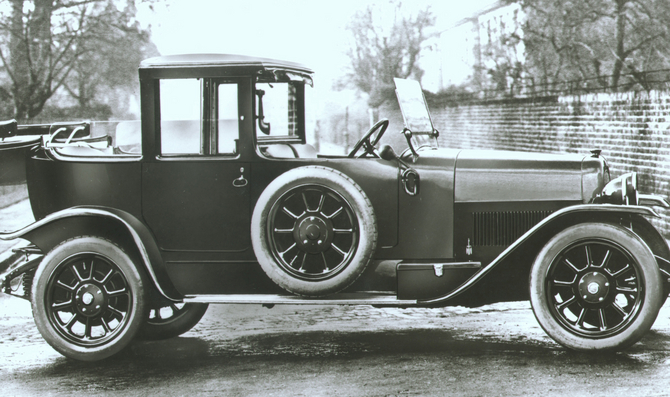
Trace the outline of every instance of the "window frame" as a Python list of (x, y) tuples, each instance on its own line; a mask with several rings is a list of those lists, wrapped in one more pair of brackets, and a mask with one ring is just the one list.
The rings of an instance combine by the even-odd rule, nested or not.
[[(242, 125), (240, 117), (240, 91), (243, 83), (241, 78), (178, 77), (172, 78), (157, 78), (156, 91), (156, 108), (157, 112), (156, 129), (156, 158), (161, 160), (198, 159), (236, 159), (240, 157), (240, 141), (242, 137)], [(200, 84), (200, 108), (198, 124), (200, 128), (200, 153), (163, 153), (163, 145), (161, 103), (161, 80), (167, 80), (198, 80)], [(218, 117), (219, 103), (219, 92), (218, 87), (223, 84), (234, 84), (237, 88), (237, 107), (236, 111), (237, 129), (237, 136), (234, 140), (235, 153), (219, 153), (219, 121)]]
[[(280, 144), (306, 144), (305, 107), (305, 82), (292, 80), (290, 81), (269, 81), (258, 79), (253, 83), (253, 92), (254, 104), (253, 108), (254, 114), (254, 129), (253, 133), (256, 140), (257, 145)], [(289, 84), (294, 85), (296, 98), (295, 100), (296, 134), (294, 135), (269, 136), (259, 133), (258, 120), (259, 120), (257, 86), (259, 84)], [(287, 119), (290, 116), (286, 115)]]

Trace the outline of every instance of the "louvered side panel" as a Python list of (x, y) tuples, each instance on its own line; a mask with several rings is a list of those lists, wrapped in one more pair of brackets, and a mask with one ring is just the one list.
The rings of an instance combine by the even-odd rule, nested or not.
[(473, 213), (474, 230), (473, 246), (506, 246), (510, 245), (526, 232), (550, 214), (553, 211), (517, 211), (513, 212), (477, 212)]

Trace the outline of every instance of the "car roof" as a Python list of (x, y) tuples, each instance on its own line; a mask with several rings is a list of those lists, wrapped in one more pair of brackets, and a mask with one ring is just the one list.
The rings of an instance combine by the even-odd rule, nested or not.
[(179, 55), (169, 55), (150, 58), (145, 60), (140, 63), (140, 69), (169, 68), (187, 68), (192, 67), (196, 68), (209, 67), (248, 67), (256, 69), (284, 69), (298, 71), (305, 73), (313, 73), (313, 71), (303, 65), (297, 63), (279, 60), (241, 55), (227, 54), (181, 54)]

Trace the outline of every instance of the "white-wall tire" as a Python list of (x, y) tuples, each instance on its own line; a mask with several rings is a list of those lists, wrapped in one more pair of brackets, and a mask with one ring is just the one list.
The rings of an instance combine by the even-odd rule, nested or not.
[(84, 361), (94, 361), (106, 358), (120, 351), (131, 342), (145, 318), (145, 294), (142, 277), (131, 258), (118, 246), (107, 240), (97, 237), (83, 236), (70, 239), (53, 248), (44, 258), (37, 270), (34, 279), (31, 298), (34, 320), (41, 335), (54, 349), (67, 357)]
[(359, 186), (351, 179), (337, 170), (319, 166), (305, 166), (288, 171), (272, 181), (261, 195), (253, 212), (251, 234), (254, 251), (262, 268), (271, 280), (284, 289), (292, 293), (307, 296), (323, 296), (341, 291), (353, 283), (365, 269), (376, 247), (377, 237), (376, 221), (371, 203)]
[(530, 300), (535, 315), (542, 328), (555, 340), (562, 345), (575, 350), (619, 350), (638, 342), (654, 323), (664, 299), (662, 278), (653, 254), (644, 241), (631, 231), (621, 226), (601, 223), (581, 223), (568, 228), (560, 232), (545, 245), (537, 257), (530, 273)]

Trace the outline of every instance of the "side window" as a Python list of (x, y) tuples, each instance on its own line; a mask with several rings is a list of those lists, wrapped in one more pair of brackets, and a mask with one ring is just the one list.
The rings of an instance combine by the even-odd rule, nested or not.
[(166, 155), (201, 154), (201, 94), (200, 81), (196, 79), (166, 79), (160, 81), (161, 147), (161, 154)]
[(218, 154), (236, 154), (237, 141), (239, 138), (239, 132), (238, 88), (237, 84), (219, 84), (218, 89)]
[[(257, 83), (256, 88), (257, 92), (262, 91), (262, 98), (264, 122), (270, 124), (270, 136), (276, 137), (281, 136), (293, 136), (298, 134), (297, 129), (297, 110), (296, 89), (293, 83)], [(260, 98), (257, 102), (256, 114), (260, 114), (260, 106), (261, 102)], [(260, 137), (264, 136), (260, 128), (257, 128), (257, 135)]]

